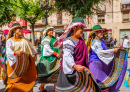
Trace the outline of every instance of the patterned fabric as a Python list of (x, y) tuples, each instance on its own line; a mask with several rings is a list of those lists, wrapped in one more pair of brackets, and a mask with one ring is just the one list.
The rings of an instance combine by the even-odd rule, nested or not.
[(2, 77), (3, 73), (3, 67), (1, 63), (0, 64), (0, 80), (4, 79), (2, 78), (3, 76)]
[(44, 41), (42, 42), (41, 51), (40, 59), (37, 65), (38, 77), (38, 82), (41, 83), (46, 82), (44, 81), (48, 78), (57, 71), (58, 71), (58, 70), (60, 66), (60, 60), (57, 59), (55, 55), (47, 56), (43, 56), (43, 48), (44, 48), (43, 44), (49, 43), (51, 48), (51, 50), (53, 50), (55, 52), (59, 53), (59, 49), (57, 49), (53, 48), (53, 42), (56, 40), (55, 37), (53, 37), (50, 39), (49, 37), (45, 37), (45, 41), (43, 38)]
[(67, 29), (68, 30), (64, 30), (66, 31), (58, 38), (57, 39), (54, 43), (53, 46), (54, 48), (58, 48), (62, 46), (63, 42), (65, 39), (65, 38), (69, 37), (67, 36), (71, 34), (70, 33), (71, 29), (75, 26), (81, 26), (79, 25), (86, 27), (85, 24), (86, 23), (80, 22), (73, 22), (75, 23), (70, 23)]
[(0, 59), (0, 63), (3, 68), (3, 64), (4, 64), (6, 60), (6, 56), (5, 51), (6, 53), (6, 49), (5, 47), (1, 54)]
[[(90, 69), (85, 68), (83, 72), (77, 73), (79, 72), (76, 72), (70, 75), (65, 75), (61, 69), (57, 82), (56, 88), (56, 92), (101, 92), (100, 89), (96, 83), (92, 74), (89, 70)], [(61, 78), (64, 78), (64, 80), (61, 80)]]
[[(110, 74), (109, 75), (105, 80), (100, 83), (98, 83), (98, 84), (100, 88), (104, 88), (112, 86), (116, 81), (117, 83), (117, 81), (119, 78), (122, 71), (122, 68), (125, 66), (123, 66), (125, 55), (126, 57), (125, 53), (126, 54), (125, 50), (121, 50), (119, 56), (114, 56), (118, 58), (115, 58), (114, 64)], [(121, 84), (120, 83), (120, 85), (121, 85)]]
[(71, 37), (69, 37), (65, 39), (65, 41), (69, 40), (72, 41), (75, 46), (74, 46), (69, 43), (65, 43), (67, 44), (63, 45), (63, 49), (67, 49), (66, 48), (74, 52), (74, 49), (78, 42)]
[(10, 72), (8, 76), (10, 78), (15, 78), (20, 77), (24, 74), (26, 74), (24, 73), (28, 70), (29, 66), (29, 62), (28, 55), (26, 54), (21, 55), (23, 56), (18, 57), (18, 61), (10, 68), (12, 68), (13, 68), (13, 72), (12, 70), (11, 72), (12, 69), (9, 70), (11, 71)]
[[(8, 77), (6, 91), (11, 92), (26, 92), (30, 91), (33, 87), (36, 81), (37, 75), (37, 73), (34, 61), (31, 55), (34, 55), (32, 54), (34, 50), (35, 52), (35, 49), (30, 42), (27, 41), (29, 40), (27, 40), (23, 38), (23, 39), (13, 46), (12, 52), (13, 51), (22, 51), (25, 53), (22, 56), (18, 57), (18, 61), (16, 61), (11, 67), (8, 61), (7, 66), (7, 73)], [(36, 55), (36, 52), (35, 53)]]
[(89, 52), (89, 57), (90, 55), (89, 59), (89, 63), (93, 61), (100, 61), (100, 60), (104, 62), (104, 63), (108, 65), (114, 58), (114, 49), (107, 49), (105, 42), (101, 39), (100, 41), (96, 39), (94, 39), (92, 43), (91, 48)]
[(109, 88), (104, 88), (106, 89), (102, 89), (101, 92), (109, 92)]
[[(95, 53), (96, 52), (97, 52), (98, 49), (103, 49), (101, 45), (101, 41), (100, 41), (96, 39), (94, 39), (92, 43), (91, 47)], [(96, 43), (96, 44), (95, 45), (95, 43)]]
[(51, 38), (47, 36), (43, 38), (41, 42), (42, 45), (45, 45), (46, 43), (50, 44)]

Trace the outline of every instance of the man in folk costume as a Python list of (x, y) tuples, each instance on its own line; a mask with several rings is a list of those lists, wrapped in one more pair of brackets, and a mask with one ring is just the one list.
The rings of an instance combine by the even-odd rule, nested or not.
[(7, 60), (7, 73), (8, 77), (6, 89), (7, 92), (26, 92), (33, 91), (33, 87), (36, 81), (37, 75), (37, 73), (34, 61), (36, 60), (37, 51), (36, 50), (33, 46), (27, 39), (22, 37), (23, 31), (23, 29), (19, 23), (14, 23), (11, 28), (7, 36), (6, 48)]
[(93, 78), (94, 78), (91, 72), (89, 71), (88, 58), (87, 48), (82, 38), (81, 38), (83, 34), (85, 25), (83, 18), (79, 17), (75, 18), (74, 18), (70, 24), (67, 29), (54, 43), (54, 47), (57, 48), (59, 48), (63, 43), (63, 58), (61, 62), (61, 66), (58, 78), (57, 80), (56, 91), (57, 92), (65, 91), (66, 92), (100, 92), (100, 89)]
[(89, 59), (89, 68), (90, 70), (93, 74), (99, 86), (102, 90), (102, 92), (116, 92), (120, 87), (123, 81), (127, 67), (127, 62), (126, 51), (124, 50), (119, 50), (119, 48), (111, 49), (107, 49), (105, 42), (102, 40), (103, 34), (103, 33), (105, 30), (106, 29), (101, 29), (103, 28), (99, 25), (95, 25), (89, 35), (88, 42)]
[(58, 71), (58, 70), (60, 66), (60, 60), (58, 60), (59, 56), (59, 49), (57, 49), (53, 48), (53, 44), (56, 39), (53, 35), (53, 32), (54, 28), (52, 26), (48, 25), (47, 25), (43, 33), (43, 38), (41, 42), (41, 52), (40, 59), (37, 65), (38, 77), (38, 82), (41, 83), (40, 90), (43, 91), (44, 91), (44, 84), (42, 83), (48, 83), (53, 82), (50, 80), (52, 80), (51, 78), (53, 74), (57, 71)]

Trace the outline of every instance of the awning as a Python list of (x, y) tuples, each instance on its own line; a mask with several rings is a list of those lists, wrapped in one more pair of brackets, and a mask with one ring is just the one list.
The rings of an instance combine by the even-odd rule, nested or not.
[(122, 0), (122, 4), (130, 4), (130, 0)]
[(31, 31), (26, 29), (23, 29), (23, 33), (31, 33)]
[[(31, 33), (31, 31), (26, 29), (23, 29), (23, 33)], [(7, 29), (3, 31), (3, 34), (8, 34), (9, 30), (8, 31)]]
[(8, 34), (9, 30), (5, 30), (4, 29), (3, 34)]

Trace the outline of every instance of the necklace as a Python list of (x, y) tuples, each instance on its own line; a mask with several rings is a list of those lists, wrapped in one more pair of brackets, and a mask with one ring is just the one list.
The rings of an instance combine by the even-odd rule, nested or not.
[(22, 39), (20, 38), (16, 38), (14, 35), (13, 38), (15, 41), (20, 41)]

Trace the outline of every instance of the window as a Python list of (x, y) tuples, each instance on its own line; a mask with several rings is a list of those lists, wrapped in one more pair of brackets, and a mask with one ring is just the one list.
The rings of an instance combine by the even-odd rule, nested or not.
[(123, 22), (125, 22), (129, 21), (129, 15), (130, 13), (128, 12), (123, 12), (122, 14)]
[(98, 14), (98, 23), (105, 23), (105, 14)]
[(57, 14), (57, 22), (58, 26), (60, 24), (62, 24), (62, 12), (61, 12)]
[(130, 4), (122, 4), (122, 8), (121, 9), (123, 10), (130, 9)]

